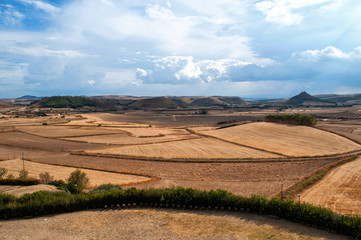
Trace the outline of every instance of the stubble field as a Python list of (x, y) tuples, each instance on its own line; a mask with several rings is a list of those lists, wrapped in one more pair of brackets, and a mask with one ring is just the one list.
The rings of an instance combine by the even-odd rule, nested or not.
[[(258, 122), (246, 122), (250, 119), (260, 119), (263, 111), (257, 112), (227, 113), (223, 115), (219, 112), (205, 116), (163, 114), (151, 112), (132, 112), (128, 114), (84, 114), (80, 116), (70, 116), (63, 119), (51, 119), (47, 118), (28, 120), (29, 119), (0, 120), (0, 159), (9, 160), (25, 156), (25, 158), (36, 162), (77, 168), (112, 171), (135, 174), (141, 176), (151, 176), (154, 181), (135, 184), (133, 180), (115, 181), (113, 183), (123, 183), (140, 188), (189, 187), (205, 190), (224, 189), (238, 195), (249, 196), (253, 194), (259, 194), (271, 197), (280, 192), (282, 183), (285, 189), (311, 175), (315, 171), (336, 161), (338, 158), (317, 158), (312, 156), (334, 155), (360, 150), (360, 145), (341, 136), (343, 132), (338, 135), (310, 127), (295, 126)], [(241, 125), (219, 129), (215, 121), (236, 119)], [(358, 185), (352, 184), (344, 188), (356, 189)], [(322, 124), (323, 129), (332, 125)], [(350, 193), (344, 192), (340, 195), (346, 195)], [(302, 156), (308, 159), (297, 159)], [(226, 163), (222, 160), (233, 160)], [(45, 121), (49, 125), (42, 125)]]

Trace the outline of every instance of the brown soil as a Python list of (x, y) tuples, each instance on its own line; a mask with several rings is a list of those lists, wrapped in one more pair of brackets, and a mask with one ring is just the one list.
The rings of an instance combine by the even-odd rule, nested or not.
[(166, 210), (156, 210), (136, 209), (134, 210), (92, 211), (87, 211), (50, 216), (46, 216), (24, 220), (0, 221), (0, 233), (3, 239), (107, 239), (147, 239), (151, 240), (168, 239), (172, 240), (185, 239), (193, 240), (244, 239), (279, 239), (285, 240), (289, 239), (308, 240), (325, 239), (336, 240), (350, 239), (342, 236), (288, 222), (281, 220), (272, 219), (265, 216), (239, 213), (205, 212), (201, 211), (197, 212)]
[(361, 215), (361, 157), (358, 160), (348, 163), (337, 168), (332, 171), (321, 181), (305, 191), (301, 194), (302, 198), (302, 201), (308, 202), (314, 205), (319, 205), (330, 209), (333, 211), (343, 214)]

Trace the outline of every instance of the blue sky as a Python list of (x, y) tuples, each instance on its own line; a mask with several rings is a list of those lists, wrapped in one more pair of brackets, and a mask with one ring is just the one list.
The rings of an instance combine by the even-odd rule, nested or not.
[(312, 94), (335, 93), (343, 94), (361, 92), (361, 1), (351, 0), (170, 0), (147, 1), (135, 0), (0, 0), (0, 98), (17, 97), (27, 94), (40, 96), (63, 95), (98, 95), (111, 94), (145, 96), (171, 95), (176, 96), (215, 95), (261, 98), (289, 97), (305, 90)]

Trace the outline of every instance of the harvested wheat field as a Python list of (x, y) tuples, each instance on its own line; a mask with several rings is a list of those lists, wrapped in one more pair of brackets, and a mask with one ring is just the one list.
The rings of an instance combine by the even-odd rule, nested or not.
[(142, 239), (156, 240), (163, 239), (172, 240), (187, 239), (191, 240), (246, 239), (252, 240), (259, 239), (277, 239), (288, 240), (288, 239), (309, 240), (324, 239), (337, 240), (349, 239), (346, 237), (338, 235), (296, 224), (282, 220), (271, 219), (267, 217), (258, 215), (240, 213), (198, 212), (167, 210), (157, 210), (135, 209), (133, 210), (93, 211), (86, 211), (74, 213), (70, 213), (53, 216), (46, 216), (30, 219), (22, 220), (2, 221), (0, 227), (0, 233), (3, 239), (62, 239), (66, 240), (71, 239)]
[(303, 156), (319, 156), (337, 154), (360, 150), (361, 146), (352, 141), (332, 133), (309, 127), (261, 122), (251, 123), (238, 126), (210, 131), (199, 132), (199, 133), (211, 136), (245, 145), (262, 149), (290, 156), (294, 156), (298, 157)]
[(84, 151), (90, 153), (96, 153), (129, 156), (133, 156), (153, 158), (161, 158), (170, 159), (174, 158), (185, 159), (231, 159), (254, 158), (275, 158), (281, 156), (274, 154), (249, 148), (221, 141), (216, 139), (206, 138), (199, 139), (195, 139), (173, 142), (158, 143), (154, 144), (118, 147), (96, 150)]
[(59, 192), (62, 190), (58, 190), (55, 186), (51, 185), (41, 184), (37, 184), (39, 185), (27, 186), (0, 186), (0, 192), (8, 194), (13, 195), (16, 197), (20, 197), (25, 194), (30, 194), (39, 191), (55, 192)]
[(308, 202), (314, 205), (319, 205), (327, 208), (339, 213), (344, 214), (361, 215), (361, 158), (356, 159), (358, 160), (343, 165), (333, 170), (323, 179), (321, 181), (305, 191), (301, 194), (303, 202)]
[(98, 127), (91, 127), (69, 126), (60, 126), (49, 125), (45, 126), (22, 126), (16, 127), (16, 130), (27, 133), (37, 135), (43, 137), (57, 138), (66, 137), (86, 136), (97, 135), (123, 133), (123, 131), (119, 130), (115, 130), (106, 128)]
[(161, 142), (176, 141), (190, 139), (198, 138), (200, 137), (189, 134), (162, 135), (153, 136), (145, 137), (146, 136), (136, 137), (127, 132), (125, 130), (124, 133), (118, 134), (105, 135), (89, 136), (83, 137), (79, 137), (61, 138), (64, 140), (76, 141), (80, 142), (93, 143), (106, 144), (125, 145), (129, 145), (157, 143)]
[[(91, 186), (95, 186), (108, 183), (122, 185), (131, 183), (136, 184), (134, 183), (144, 182), (150, 180), (148, 177), (139, 176), (135, 175), (114, 173), (102, 171), (91, 170), (85, 169), (80, 169), (87, 174)], [(47, 164), (25, 161), (25, 168), (29, 173), (30, 178), (31, 177), (37, 178), (41, 172), (49, 172), (53, 176), (55, 180), (65, 180), (69, 177), (70, 173), (76, 170), (77, 168), (59, 166)], [(8, 172), (16, 176), (23, 167), (23, 161), (19, 159), (0, 161), (0, 168), (7, 168)]]
[(0, 144), (26, 148), (38, 149), (50, 151), (74, 151), (88, 149), (97, 149), (106, 147), (106, 144), (90, 144), (77, 142), (73, 142), (56, 139), (46, 138), (25, 133), (19, 132), (9, 132), (5, 133), (0, 133)]

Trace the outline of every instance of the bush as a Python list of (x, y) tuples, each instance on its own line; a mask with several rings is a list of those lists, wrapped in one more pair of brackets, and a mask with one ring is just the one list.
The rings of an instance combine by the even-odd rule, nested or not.
[(48, 184), (49, 182), (53, 181), (53, 179), (54, 177), (49, 174), (51, 173), (47, 172), (44, 172), (39, 174), (39, 178), (40, 182), (44, 184)]
[(0, 179), (3, 179), (7, 173), (8, 171), (4, 168), (0, 168)]
[(83, 191), (87, 186), (89, 184), (89, 180), (87, 176), (86, 178), (86, 173), (83, 172), (79, 169), (76, 170), (72, 172), (67, 180), (67, 187), (71, 193), (79, 193)]
[(29, 174), (27, 170), (23, 169), (19, 171), (19, 175), (18, 178), (21, 179), (28, 179), (29, 178)]

